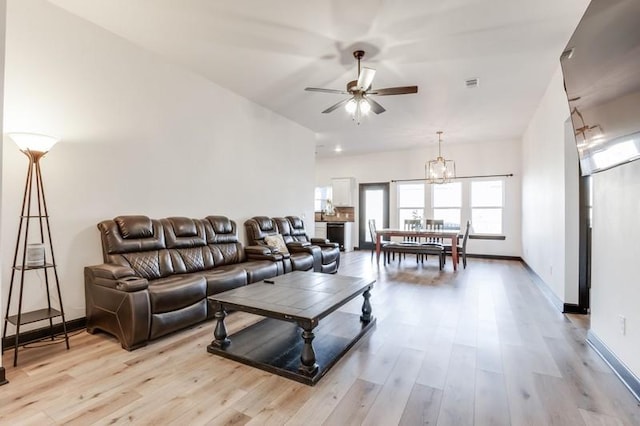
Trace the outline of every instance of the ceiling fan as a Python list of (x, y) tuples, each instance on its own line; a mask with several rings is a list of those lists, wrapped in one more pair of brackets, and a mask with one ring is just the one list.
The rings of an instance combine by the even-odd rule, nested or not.
[(373, 89), (371, 85), (376, 72), (375, 69), (365, 67), (361, 68), (360, 62), (366, 53), (362, 50), (355, 50), (352, 55), (357, 59), (358, 65), (358, 79), (348, 82), (345, 90), (328, 89), (308, 87), (304, 90), (317, 92), (350, 95), (350, 97), (339, 102), (322, 111), (322, 113), (329, 113), (344, 105), (346, 110), (351, 114), (354, 120), (359, 124), (361, 116), (368, 114), (369, 111), (379, 114), (384, 112), (386, 109), (370, 96), (383, 96), (418, 93), (418, 86), (407, 86), (377, 89)]

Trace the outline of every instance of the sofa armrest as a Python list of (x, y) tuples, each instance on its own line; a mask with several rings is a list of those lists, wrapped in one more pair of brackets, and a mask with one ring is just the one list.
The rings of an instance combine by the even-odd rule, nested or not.
[[(145, 345), (150, 336), (151, 310), (147, 279), (135, 276), (130, 268), (107, 264), (84, 267), (85, 283), (85, 301), (87, 324), (87, 331), (93, 333), (97, 330), (103, 330), (117, 337), (122, 347), (128, 351)], [(124, 276), (119, 276), (128, 273), (132, 275)]]
[(264, 260), (281, 261), (283, 258), (283, 254), (276, 249), (269, 246), (254, 245), (252, 246), (245, 246), (245, 252), (248, 259), (255, 260)]
[(144, 278), (138, 277), (126, 277), (116, 281), (116, 289), (121, 291), (130, 292), (134, 292), (147, 289), (148, 287), (148, 280)]
[(112, 264), (102, 264), (100, 265), (88, 266), (88, 267), (96, 278), (101, 278), (117, 280), (122, 278), (136, 276), (135, 271), (130, 267)]
[(126, 292), (134, 292), (148, 289), (148, 280), (144, 278), (137, 276), (132, 268), (124, 266), (109, 264), (93, 265), (85, 267), (85, 280), (87, 284), (100, 286)]
[(288, 251), (293, 252), (308, 251), (311, 246), (311, 242), (296, 241), (286, 243)]
[(312, 244), (317, 245), (324, 248), (338, 248), (340, 244), (333, 242), (331, 242), (327, 239), (317, 238), (312, 238), (311, 241)]

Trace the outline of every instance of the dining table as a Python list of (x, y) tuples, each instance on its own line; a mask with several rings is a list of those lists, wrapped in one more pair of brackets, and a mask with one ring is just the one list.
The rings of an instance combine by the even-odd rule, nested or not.
[(411, 237), (417, 240), (421, 238), (439, 240), (451, 240), (451, 253), (454, 271), (457, 271), (458, 261), (458, 241), (460, 230), (456, 229), (437, 229), (433, 230), (425, 229), (405, 229), (384, 228), (376, 230), (376, 239), (375, 243), (376, 259), (378, 265), (379, 261), (381, 249), (381, 241), (383, 237), (392, 237), (396, 236), (405, 237)]

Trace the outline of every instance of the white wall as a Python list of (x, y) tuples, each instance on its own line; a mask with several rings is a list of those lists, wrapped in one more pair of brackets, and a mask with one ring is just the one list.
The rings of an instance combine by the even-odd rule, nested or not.
[(578, 303), (577, 260), (578, 241), (567, 241), (567, 234), (572, 235), (573, 228), (568, 230), (567, 226), (577, 226), (578, 210), (577, 200), (578, 178), (575, 167), (565, 168), (572, 161), (577, 161), (576, 157), (569, 158), (569, 151), (565, 137), (565, 123), (569, 115), (569, 108), (564, 90), (561, 70), (558, 68), (523, 137), (522, 146), (522, 165), (523, 169), (522, 186), (522, 248), (523, 258), (527, 263), (551, 289), (563, 303)]
[[(32, 131), (59, 136), (63, 140), (41, 161), (54, 243), (67, 320), (84, 316), (83, 266), (102, 262), (99, 234), (95, 225), (101, 220), (124, 214), (143, 214), (156, 218), (174, 215), (200, 218), (210, 214), (223, 214), (237, 221), (244, 241), (243, 221), (252, 216), (297, 214), (313, 218), (314, 158), (314, 136), (312, 132), (192, 73), (176, 67), (108, 32), (42, 0), (12, 1), (8, 4), (5, 109), (5, 131)], [(2, 213), (2, 255), (3, 297), (7, 294), (27, 159), (12, 142), (4, 142)], [(35, 277), (26, 294), (26, 309), (43, 306), (42, 280)]]
[[(514, 256), (520, 256), (521, 242), (520, 222), (521, 208), (520, 180), (521, 160), (520, 144), (515, 140), (505, 142), (484, 142), (476, 144), (467, 144), (443, 143), (443, 156), (455, 160), (457, 176), (463, 176), (514, 173), (513, 177), (506, 178), (505, 195), (506, 201), (504, 213), (504, 233), (507, 239), (503, 241), (469, 240), (467, 251), (473, 253)], [(404, 179), (424, 179), (424, 162), (437, 156), (437, 144), (431, 143), (428, 148), (408, 151), (383, 152), (354, 156), (335, 155), (330, 158), (316, 159), (316, 186), (330, 185), (331, 177), (354, 177), (357, 183), (387, 182)], [(394, 210), (396, 205), (395, 184), (390, 185), (390, 220), (392, 225), (396, 225)], [(355, 197), (357, 209), (358, 198), (357, 193)]]
[[(638, 241), (640, 241), (640, 227), (637, 220), (640, 215), (640, 161), (636, 161), (593, 175), (593, 215), (592, 248), (591, 330), (636, 376), (640, 377), (640, 286), (638, 279)], [(621, 334), (620, 316), (626, 317), (626, 334)]]
[[(4, 99), (4, 81), (5, 47), (6, 13), (6, 0), (0, 0), (0, 99)], [(2, 221), (2, 172), (3, 144), (0, 144), (0, 241), (2, 241), (2, 236), (3, 236), (1, 227)], [(0, 273), (0, 329), (4, 327), (4, 315), (6, 307), (2, 297), (3, 293), (2, 289), (3, 283), (3, 274)], [(4, 129), (3, 122), (3, 103), (0, 103), (0, 134), (2, 134)], [(3, 251), (0, 245), (0, 272), (2, 271), (2, 255)], [(2, 349), (2, 342), (0, 339), (0, 353)], [(0, 367), (2, 367), (2, 357), (0, 357)]]
[(566, 119), (564, 126), (564, 158), (565, 162), (564, 167), (564, 187), (565, 197), (564, 204), (565, 208), (564, 212), (565, 236), (564, 234), (565, 248), (565, 268), (564, 273), (565, 293), (565, 299), (573, 301), (568, 303), (579, 303), (579, 232), (580, 224), (579, 220), (580, 210), (579, 184), (580, 174), (578, 154), (576, 147), (576, 141), (572, 124), (570, 119)]

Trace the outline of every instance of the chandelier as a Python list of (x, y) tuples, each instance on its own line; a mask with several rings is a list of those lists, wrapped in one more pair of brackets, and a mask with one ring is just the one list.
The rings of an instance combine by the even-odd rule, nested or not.
[(447, 160), (441, 156), (441, 137), (443, 133), (441, 130), (437, 132), (438, 138), (438, 157), (434, 160), (429, 160), (425, 165), (425, 177), (428, 182), (434, 184), (443, 184), (449, 182), (456, 177), (455, 164), (453, 160)]

